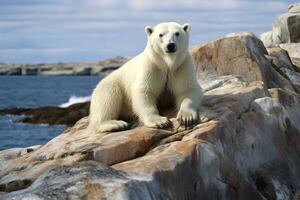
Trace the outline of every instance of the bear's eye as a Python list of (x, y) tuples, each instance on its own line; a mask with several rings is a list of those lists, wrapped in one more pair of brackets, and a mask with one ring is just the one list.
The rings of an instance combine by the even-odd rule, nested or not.
[(159, 35), (160, 38), (164, 36), (163, 35), (161, 32)]
[(179, 32), (175, 32), (175, 36), (179, 36), (181, 34)]

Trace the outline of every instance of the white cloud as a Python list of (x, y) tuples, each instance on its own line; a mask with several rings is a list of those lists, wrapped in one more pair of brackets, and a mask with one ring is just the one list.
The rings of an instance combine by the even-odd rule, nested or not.
[(119, 5), (123, 2), (119, 0), (89, 0), (87, 1), (83, 1), (80, 3), (87, 5), (87, 6), (91, 6), (95, 7), (93, 6), (106, 7), (104, 8), (110, 7), (114, 7)]
[(42, 1), (38, 0), (1, 0), (0, 5), (0, 38), (6, 38), (0, 41), (1, 49), (8, 49), (0, 51), (0, 60), (32, 60), (38, 58), (47, 60), (60, 59), (78, 60), (80, 58), (88, 59), (107, 56), (120, 55), (133, 55), (143, 48), (145, 42), (144, 25), (154, 25), (162, 21), (176, 21), (180, 23), (188, 22), (192, 24), (191, 40), (193, 45), (206, 42), (231, 32), (244, 31), (250, 31), (258, 34), (271, 28), (272, 21), (281, 13), (286, 12), (288, 5), (297, 1), (291, 0), (282, 1), (277, 0), (172, 0), (63, 0)]
[(106, 29), (113, 30), (118, 29), (124, 27), (126, 27), (127, 22), (125, 21), (106, 22), (102, 22), (100, 21), (98, 22), (83, 22), (73, 23), (75, 22), (68, 23), (64, 23), (52, 24), (45, 26), (38, 26), (23, 28), (24, 31), (29, 32), (40, 32), (55, 33), (70, 32), (70, 35), (72, 31), (82, 31), (89, 32), (97, 30), (101, 31), (102, 30), (108, 30)]
[(128, 3), (131, 8), (139, 10), (139, 9), (143, 10), (162, 9), (166, 10), (173, 9), (209, 9), (214, 10), (235, 9), (239, 6), (240, 2), (241, 1), (233, 0), (221, 0), (223, 1), (215, 0), (154, 0), (148, 1), (134, 0), (130, 0), (132, 1), (128, 1)]
[(0, 54), (26, 54), (39, 53), (43, 54), (45, 53), (51, 55), (69, 54), (77, 51), (79, 51), (74, 49), (68, 48), (50, 48), (46, 49), (34, 48), (21, 48), (19, 49), (8, 49), (0, 50)]

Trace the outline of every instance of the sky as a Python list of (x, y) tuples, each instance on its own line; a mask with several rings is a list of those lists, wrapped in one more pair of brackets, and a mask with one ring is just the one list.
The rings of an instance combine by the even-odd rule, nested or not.
[(255, 33), (258, 37), (263, 32), (271, 30), (273, 21), (287, 11), (288, 5), (300, 1), (285, 0), (169, 0), (0, 0), (0, 62), (21, 63), (42, 63), (65, 62), (92, 62), (116, 56), (133, 56), (144, 50), (146, 43), (146, 36), (143, 28), (148, 25), (152, 26), (162, 22), (174, 21), (181, 24), (190, 23), (192, 27), (190, 35), (190, 46), (202, 44), (224, 36), (228, 33), (246, 31)]

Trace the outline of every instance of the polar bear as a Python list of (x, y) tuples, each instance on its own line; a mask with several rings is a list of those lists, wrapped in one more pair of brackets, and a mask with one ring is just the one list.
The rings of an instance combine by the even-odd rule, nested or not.
[(133, 58), (102, 80), (96, 87), (93, 92), (91, 100), (89, 120), (89, 128), (97, 132), (109, 132), (123, 130), (130, 128), (128, 122), (121, 120), (123, 116), (136, 116), (141, 123), (148, 127), (159, 128), (164, 128), (170, 126), (170, 122), (168, 118), (160, 115), (158, 107), (159, 102), (163, 102), (168, 105), (168, 97), (173, 96), (174, 104), (178, 110), (177, 119), (184, 127), (189, 127), (198, 121), (198, 109), (201, 103), (203, 92), (197, 80), (193, 60), (188, 50), (189, 34), (191, 27), (189, 24), (180, 25), (180, 24), (173, 22), (159, 24), (154, 27), (146, 26), (145, 31), (148, 39), (147, 44), (143, 52)]

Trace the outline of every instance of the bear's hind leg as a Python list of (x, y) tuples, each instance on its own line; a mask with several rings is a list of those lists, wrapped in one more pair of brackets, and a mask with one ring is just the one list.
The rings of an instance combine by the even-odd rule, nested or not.
[(118, 131), (128, 129), (129, 125), (127, 122), (117, 119), (120, 117), (120, 113), (122, 104), (123, 95), (120, 86), (116, 83), (105, 83), (103, 82), (98, 85), (94, 91), (92, 96), (90, 108), (89, 125), (89, 129), (96, 132), (105, 132)]

